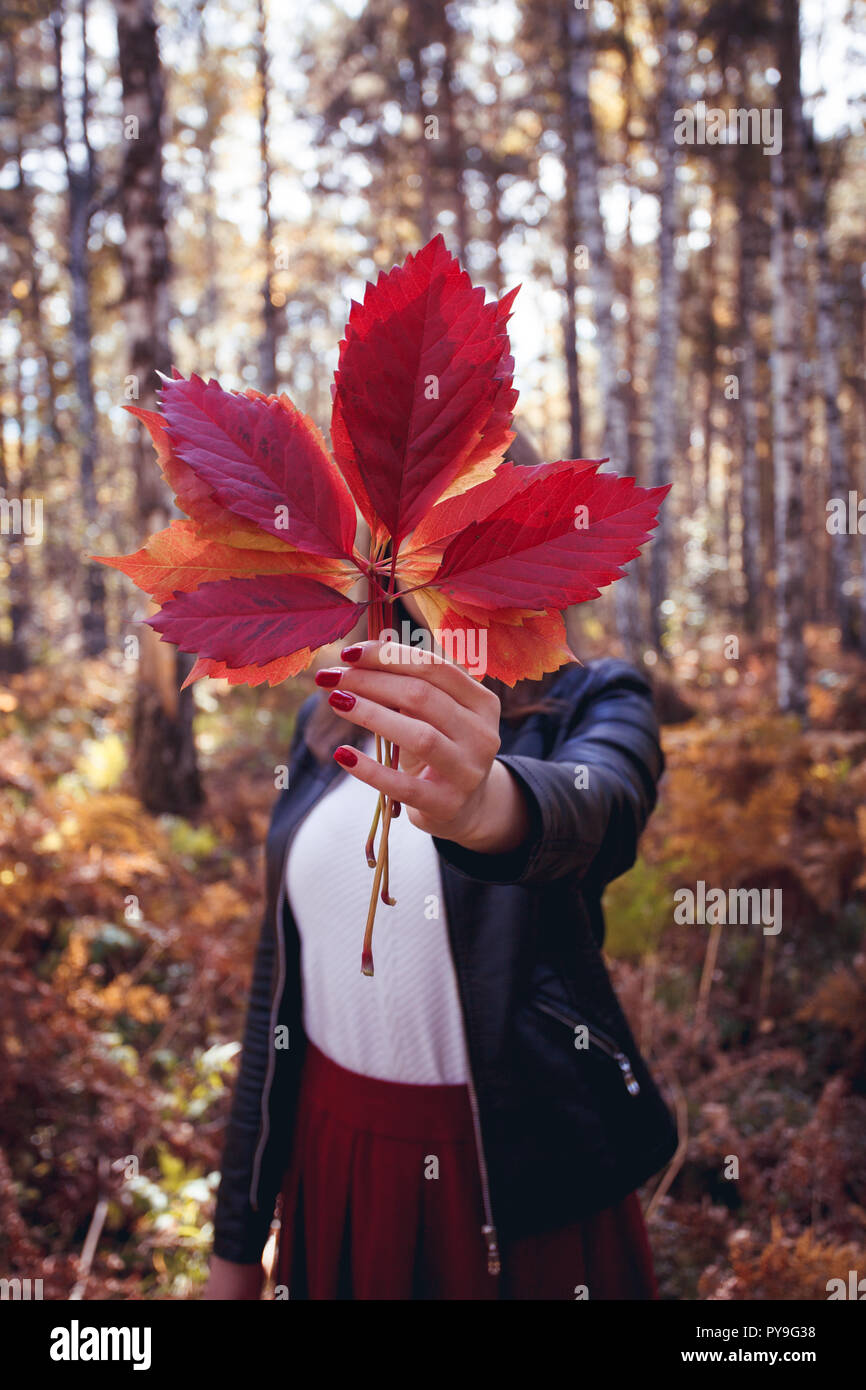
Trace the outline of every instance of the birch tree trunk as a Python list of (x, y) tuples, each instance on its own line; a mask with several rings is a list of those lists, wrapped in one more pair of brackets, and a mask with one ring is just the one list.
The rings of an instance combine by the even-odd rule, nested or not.
[[(157, 369), (168, 374), (169, 262), (163, 196), (161, 128), (164, 94), (152, 0), (116, 0), (118, 51), (124, 110), (124, 153), (120, 196), (125, 232), (122, 261), (129, 356), (128, 371), (140, 406), (156, 409)], [(189, 814), (202, 800), (192, 729), (193, 707), (192, 690), (179, 691), (190, 668), (190, 659), (160, 640), (148, 625), (139, 625), (140, 661), (133, 714), (131, 767), (138, 795), (150, 811)], [(173, 512), (171, 498), (158, 470), (149, 436), (138, 426), (131, 444), (140, 535), (147, 535), (166, 526)]]
[[(58, 11), (53, 20), (59, 144), (65, 165), (67, 181), (68, 238), (67, 267), (70, 279), (72, 357), (78, 406), (77, 421), (80, 492), (84, 524), (83, 553), (96, 548), (99, 530), (99, 519), (95, 477), (97, 463), (98, 431), (92, 371), (92, 337), (90, 303), (90, 270), (88, 241), (96, 184), (93, 152), (89, 137), (89, 93), (87, 81), (87, 7), (83, 0), (80, 11), (82, 76), (79, 121), (85, 154), (82, 168), (72, 163), (69, 148), (63, 62), (63, 10)], [(106, 646), (104, 571), (101, 565), (83, 558), (84, 590), (82, 616), (82, 644), (85, 657), (101, 655)]]
[(642, 109), (635, 79), (634, 47), (629, 37), (629, 0), (621, 0), (619, 15), (625, 42), (626, 71), (624, 81), (624, 172), (626, 188), (626, 224), (622, 250), (624, 278), (624, 291), (627, 307), (625, 342), (625, 366), (627, 385), (625, 396), (628, 437), (628, 454), (633, 472), (638, 480), (645, 482), (641, 477), (644, 448), (641, 405), (636, 383), (639, 373), (639, 341), (641, 326), (639, 321), (637, 283), (637, 253), (634, 239), (635, 211), (641, 191), (640, 180), (636, 172), (636, 142), (632, 134), (633, 120)]
[[(862, 363), (866, 358), (866, 301), (863, 294), (863, 285), (866, 281), (866, 261), (859, 266), (859, 273), (849, 274), (854, 283), (852, 297), (856, 299), (859, 310), (853, 336), (855, 345), (855, 362)], [(858, 651), (866, 658), (866, 543), (859, 546), (860, 554)], [(862, 492), (866, 495), (866, 399), (862, 390), (858, 393), (857, 404), (858, 430), (860, 441), (861, 473)]]
[[(31, 625), (33, 613), (29, 548), (22, 536), (8, 547), (4, 544), (3, 557), (8, 563), (5, 591), (10, 635), (8, 643), (0, 642), (0, 672), (18, 672), (28, 669), (31, 659)], [(26, 347), (20, 338), (11, 364), (11, 391), (4, 390), (4, 397), (11, 395), (13, 406), (12, 417), (18, 425), (18, 438), (15, 451), (16, 477), (12, 479), (7, 465), (5, 435), (5, 413), (0, 413), (0, 497), (23, 508), (31, 475), (25, 456), (25, 426), (22, 381), (22, 361)], [(4, 543), (7, 538), (5, 532), (0, 534)]]
[[(665, 36), (661, 72), (661, 90), (658, 108), (659, 131), (657, 153), (660, 175), (660, 206), (658, 308), (655, 367), (653, 385), (652, 448), (650, 486), (660, 486), (669, 480), (675, 451), (677, 398), (676, 383), (678, 328), (678, 277), (675, 260), (677, 158), (674, 137), (674, 117), (676, 106), (679, 0), (668, 0), (665, 18)], [(662, 651), (662, 624), (661, 606), (668, 589), (668, 551), (670, 543), (669, 505), (661, 507), (658, 527), (650, 549), (650, 619), (652, 639), (657, 650)]]
[(199, 320), (202, 325), (209, 329), (216, 324), (220, 308), (217, 274), (218, 257), (217, 250), (214, 181), (215, 162), (213, 148), (214, 120), (210, 69), (215, 57), (209, 50), (205, 16), (206, 0), (197, 0), (197, 63), (202, 83), (199, 98), (206, 112), (202, 153), (203, 169), (203, 189), (202, 240), (206, 269)]
[(739, 321), (743, 356), (740, 371), (740, 405), (742, 464), (741, 510), (742, 514), (742, 552), (745, 586), (744, 620), (747, 632), (755, 635), (761, 624), (764, 564), (762, 553), (760, 480), (758, 450), (757, 373), (757, 270), (761, 239), (761, 228), (753, 180), (746, 176), (743, 196), (740, 241)]
[[(2, 389), (0, 393), (0, 499), (23, 509), (29, 476), (25, 455), (26, 433), (22, 384), (22, 362), (29, 352), (24, 337), (24, 311), (20, 311), (15, 350), (3, 364)], [(9, 629), (9, 641), (0, 638), (0, 672), (19, 672), (29, 668), (31, 656), (32, 587), (30, 581), (30, 559), (24, 537), (1, 530), (0, 535), (0, 562), (4, 562), (3, 606)], [(23, 161), (24, 150), (20, 123), (16, 120), (14, 130), (15, 191), (17, 195), (17, 217), (4, 220), (5, 248), (9, 257), (8, 276), (11, 281), (16, 271), (26, 273), (30, 289), (28, 301), (36, 299), (37, 270), (33, 255), (32, 223), (34, 198), (25, 176)], [(7, 51), (8, 92), (14, 93), (18, 88), (15, 46), (9, 43)], [(8, 417), (17, 423), (17, 438), (7, 463), (7, 438), (4, 423)], [(10, 417), (6, 415), (5, 405), (10, 399), (13, 407)]]
[[(582, 423), (576, 314), (576, 299), (577, 281), (575, 267), (575, 256), (578, 243), (578, 229), (576, 215), (577, 175), (570, 132), (576, 127), (579, 116), (574, 99), (567, 62), (563, 61), (560, 66), (560, 98), (563, 123), (562, 135), (564, 150), (565, 199), (564, 208), (564, 257), (565, 263), (563, 329), (564, 352), (566, 368), (570, 439), (570, 456), (575, 459), (582, 458)], [(564, 8), (561, 12), (561, 36), (564, 54), (568, 53), (568, 22), (567, 13)]]
[(267, 44), (267, 18), (264, 0), (257, 0), (256, 17), (257, 21), (255, 51), (257, 72), (260, 89), (259, 121), (260, 185), (262, 209), (262, 227), (261, 248), (264, 265), (262, 288), (262, 335), (259, 348), (259, 377), (258, 388), (266, 394), (275, 394), (277, 389), (277, 310), (272, 298), (272, 280), (274, 253), (271, 197), (272, 175), (269, 139), (269, 58)]
[[(567, 55), (572, 123), (567, 158), (573, 161), (575, 173), (575, 215), (580, 241), (587, 246), (598, 357), (598, 381), (604, 421), (604, 451), (618, 472), (629, 473), (630, 467), (627, 411), (617, 381), (617, 355), (612, 312), (614, 296), (613, 268), (607, 253), (600, 197), (601, 185), (598, 153), (589, 92), (593, 59), (587, 10), (571, 7), (567, 15)], [(633, 561), (614, 587), (618, 633), (627, 656), (634, 662), (640, 657), (641, 635)]]
[(452, 181), (458, 259), (465, 269), (469, 236), (469, 219), (463, 175), (464, 157), (464, 145), (461, 131), (457, 121), (457, 97), (455, 67), (455, 33), (446, 9), (442, 17), (442, 38), (443, 50), (441, 86), (447, 129), (446, 134), (449, 170)]
[(424, 66), (423, 51), (428, 42), (423, 0), (410, 0), (408, 11), (407, 49), (412, 66), (413, 76), (407, 84), (408, 109), (415, 115), (419, 130), (416, 146), (419, 166), (415, 172), (420, 179), (420, 200), (415, 212), (419, 227), (421, 243), (426, 245), (433, 235), (433, 186), (430, 153), (430, 143), (425, 134), (424, 121), (427, 112), (423, 102)]
[(771, 242), (773, 349), (771, 365), (773, 439), (776, 639), (777, 645), (777, 703), (782, 712), (806, 713), (806, 682), (803, 519), (803, 437), (798, 389), (798, 308), (801, 290), (794, 237), (798, 226), (799, 98), (799, 0), (788, 0), (780, 7), (779, 34), (780, 103), (783, 113), (783, 148), (777, 155), (770, 156), (773, 220)]
[[(815, 312), (819, 380), (824, 410), (824, 426), (829, 463), (829, 496), (847, 500), (851, 473), (846, 453), (839, 399), (841, 385), (838, 352), (840, 337), (836, 321), (835, 294), (826, 229), (826, 181), (822, 173), (819, 152), (810, 121), (805, 128), (805, 148), (809, 186), (810, 214), (812, 225), (817, 278)], [(856, 646), (854, 607), (851, 593), (846, 591), (850, 572), (850, 541), (847, 533), (830, 536), (830, 598), (834, 620), (840, 625), (843, 646), (850, 650)]]
[(719, 451), (714, 449), (717, 434), (716, 413), (717, 397), (719, 390), (719, 334), (716, 316), (716, 300), (719, 288), (718, 255), (719, 200), (716, 188), (711, 188), (709, 198), (710, 242), (706, 250), (706, 265), (703, 292), (705, 303), (706, 400), (704, 432), (706, 495), (710, 517), (719, 516), (721, 520), (719, 541), (727, 572), (730, 573), (730, 506), (729, 497), (730, 479), (722, 464)]

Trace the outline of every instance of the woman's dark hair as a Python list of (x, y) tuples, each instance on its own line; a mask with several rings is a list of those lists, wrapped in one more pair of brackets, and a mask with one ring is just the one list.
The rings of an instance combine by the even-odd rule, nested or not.
[[(551, 672), (536, 680), (520, 680), (513, 688), (490, 676), (485, 676), (481, 682), (500, 698), (503, 721), (515, 726), (533, 714), (555, 713), (564, 703), (546, 694), (559, 672)], [(367, 731), (343, 719), (327, 701), (327, 692), (322, 691), (321, 699), (309, 719), (305, 733), (307, 744), (320, 763), (325, 763), (339, 744), (361, 744), (367, 736)], [(427, 630), (414, 621), (399, 596), (393, 603), (391, 626), (401, 633), (408, 632), (410, 645), (416, 634), (427, 634)]]

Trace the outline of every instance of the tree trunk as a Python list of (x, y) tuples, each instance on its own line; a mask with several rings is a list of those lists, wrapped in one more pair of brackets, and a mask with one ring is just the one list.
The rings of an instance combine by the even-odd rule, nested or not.
[[(576, 125), (578, 113), (575, 107), (567, 62), (563, 61), (560, 66), (560, 95), (563, 124), (562, 136), (564, 149), (565, 196), (564, 215), (564, 256), (565, 262), (563, 332), (569, 412), (570, 446), (570, 458), (577, 459), (582, 458), (582, 423), (578, 356), (575, 254), (578, 243), (578, 229), (576, 215), (577, 177), (573, 145), (569, 135)], [(561, 15), (563, 54), (567, 53), (568, 30), (566, 13), (563, 8)]]
[[(814, 237), (817, 279), (815, 313), (816, 321), (816, 343), (821, 394), (823, 398), (826, 447), (829, 457), (829, 496), (847, 499), (851, 475), (846, 453), (839, 399), (841, 385), (838, 352), (840, 338), (836, 322), (835, 295), (826, 230), (826, 183), (822, 173), (819, 153), (811, 121), (806, 127), (806, 156), (809, 179), (810, 212)], [(843, 647), (852, 650), (856, 645), (855, 619), (853, 597), (848, 587), (850, 567), (850, 541), (846, 533), (830, 536), (830, 599), (834, 621), (840, 625)]]
[(441, 88), (447, 128), (446, 134), (449, 170), (453, 189), (457, 251), (458, 258), (465, 269), (469, 236), (468, 211), (463, 176), (464, 152), (462, 135), (457, 123), (454, 52), (455, 32), (446, 10), (443, 14), (442, 40), (444, 52), (442, 67)]
[[(627, 414), (617, 380), (616, 349), (612, 311), (614, 296), (613, 268), (607, 253), (601, 205), (599, 160), (589, 92), (593, 59), (587, 10), (577, 8), (568, 9), (566, 58), (570, 91), (569, 109), (572, 121), (567, 157), (575, 166), (575, 216), (581, 241), (587, 248), (594, 307), (599, 386), (604, 422), (604, 450), (619, 473), (629, 473), (630, 464)], [(614, 587), (618, 634), (627, 656), (633, 661), (639, 659), (641, 634), (633, 561)]]
[[(665, 18), (664, 54), (661, 66), (661, 91), (658, 109), (659, 135), (657, 150), (660, 175), (660, 206), (658, 308), (653, 400), (651, 487), (661, 486), (668, 481), (675, 453), (677, 397), (676, 380), (678, 329), (678, 277), (675, 260), (677, 158), (674, 140), (678, 62), (677, 32), (679, 16), (679, 0), (668, 0)], [(661, 652), (663, 627), (661, 607), (668, 590), (668, 551), (670, 543), (670, 519), (668, 506), (660, 509), (659, 524), (650, 551), (650, 618), (652, 638), (656, 649)]]
[(620, 259), (622, 264), (622, 291), (627, 307), (624, 350), (625, 384), (623, 388), (624, 407), (626, 412), (630, 468), (638, 482), (647, 481), (642, 477), (645, 450), (641, 403), (641, 395), (635, 387), (639, 375), (641, 324), (638, 310), (637, 269), (640, 254), (636, 249), (634, 237), (634, 218), (635, 208), (642, 191), (640, 177), (637, 171), (640, 143), (633, 134), (633, 121), (642, 119), (643, 107), (636, 82), (634, 42), (630, 33), (630, 0), (620, 0), (617, 10), (618, 24), (622, 32), (625, 67), (623, 82), (624, 109), (622, 126), (623, 176), (626, 192), (626, 222)]
[[(209, 93), (205, 91), (204, 104), (208, 112), (207, 129), (209, 136), (202, 152), (203, 164), (203, 211), (202, 242), (207, 269), (199, 320), (206, 328), (211, 329), (217, 324), (220, 311), (220, 298), (218, 276), (219, 253), (216, 232), (216, 216), (214, 186), (215, 158), (210, 133), (212, 129), (212, 118)], [(209, 60), (202, 3), (199, 22), (199, 67), (207, 84), (207, 68)]]
[[(14, 530), (8, 538), (5, 531), (0, 530), (4, 545), (4, 557), (9, 564), (5, 585), (10, 636), (7, 643), (0, 642), (0, 673), (16, 673), (28, 669), (30, 663), (32, 604), (32, 592), (29, 556), (24, 534), (17, 538)], [(21, 381), (21, 362), (24, 348), (20, 340), (11, 366), (13, 371), (12, 392), (15, 419), (19, 427), (16, 454), (17, 475), (14, 487), (8, 471), (5, 449), (5, 413), (0, 413), (0, 497), (14, 506), (16, 502), (23, 512), (27, 482), (23, 449), (25, 438), (23, 396)]]
[(274, 252), (271, 201), (272, 173), (269, 140), (269, 59), (267, 43), (265, 0), (257, 0), (256, 64), (260, 88), (259, 124), (260, 154), (260, 182), (263, 222), (262, 227), (262, 254), (264, 262), (264, 273), (262, 287), (262, 306), (263, 328), (259, 354), (259, 389), (269, 396), (277, 391), (277, 310), (272, 298), (272, 277)]
[[(119, 65), (123, 91), (125, 139), (121, 189), (121, 207), (126, 235), (122, 253), (131, 393), (142, 407), (155, 409), (158, 370), (168, 373), (169, 266), (163, 196), (161, 129), (163, 86), (152, 0), (116, 0)], [(140, 662), (132, 724), (132, 772), (138, 794), (149, 811), (189, 814), (202, 800), (192, 729), (193, 705), (191, 689), (179, 691), (190, 666), (189, 659), (158, 639), (149, 625), (140, 625)], [(137, 425), (132, 445), (138, 519), (142, 536), (163, 528), (172, 514), (171, 499), (155, 461), (150, 441)]]
[(725, 563), (725, 572), (731, 576), (730, 475), (722, 463), (722, 453), (714, 449), (717, 431), (716, 410), (720, 385), (719, 360), (719, 334), (715, 311), (719, 285), (718, 263), (719, 217), (719, 199), (714, 187), (710, 192), (709, 207), (711, 232), (709, 245), (706, 250), (706, 270), (703, 282), (705, 303), (706, 405), (704, 433), (705, 470), (707, 485), (706, 494), (710, 516), (716, 515), (716, 504), (721, 521), (719, 544)]
[[(31, 647), (32, 590), (30, 581), (29, 550), (23, 534), (17, 536), (14, 521), (16, 506), (23, 512), (29, 471), (25, 461), (25, 442), (27, 435), (24, 413), (22, 382), (22, 363), (28, 352), (25, 340), (25, 312), (23, 304), (18, 310), (17, 340), (14, 353), (9, 361), (11, 391), (4, 380), (0, 407), (0, 498), (11, 505), (12, 529), (0, 529), (0, 539), (3, 543), (2, 557), (7, 563), (3, 588), (9, 628), (9, 641), (0, 641), (0, 672), (13, 673), (26, 670), (30, 665)], [(17, 252), (29, 245), (28, 277), (32, 294), (37, 278), (31, 227), (33, 197), (26, 183), (23, 165), (23, 145), (20, 125), (17, 119), (14, 124), (17, 213), (14, 225), (5, 223), (15, 267), (25, 268)], [(14, 451), (15, 476), (14, 483), (7, 465), (4, 402), (10, 395), (13, 403), (12, 416), (18, 427)], [(17, 84), (16, 48), (11, 43), (8, 47), (8, 92), (16, 92)], [(7, 269), (7, 283), (17, 278), (10, 265)]]
[[(88, 241), (95, 187), (94, 159), (89, 140), (89, 96), (87, 84), (87, 8), (83, 0), (80, 14), (82, 87), (79, 116), (85, 155), (84, 167), (76, 168), (71, 161), (68, 144), (63, 65), (62, 10), (54, 17), (54, 36), (59, 142), (67, 173), (68, 237), (67, 265), (71, 289), (71, 335), (75, 382), (78, 401), (79, 473), (81, 502), (85, 528), (83, 548), (85, 555), (96, 546), (99, 530), (98, 504), (95, 481), (98, 433), (92, 370), (92, 337), (90, 303), (90, 273)], [(82, 618), (82, 640), (84, 655), (90, 657), (100, 655), (106, 647), (104, 567), (86, 558), (83, 562), (85, 591)]]
[(800, 300), (795, 239), (798, 222), (799, 106), (799, 2), (782, 4), (779, 25), (780, 102), (786, 135), (782, 151), (770, 157), (773, 218), (771, 257), (773, 288), (772, 418), (775, 501), (774, 523), (776, 588), (777, 700), (780, 710), (804, 715), (807, 707), (806, 684), (803, 521), (803, 436), (798, 389), (798, 304)]
[(740, 249), (739, 322), (743, 355), (740, 370), (740, 393), (742, 468), (741, 506), (742, 520), (742, 552), (745, 586), (744, 619), (746, 630), (753, 635), (758, 631), (761, 621), (764, 565), (762, 560), (761, 529), (761, 501), (758, 447), (757, 378), (757, 272), (760, 236), (760, 222), (754, 192), (754, 181), (747, 175), (743, 194)]
[[(856, 431), (859, 436), (862, 494), (866, 495), (866, 397), (860, 377), (860, 365), (866, 358), (866, 300), (863, 293), (863, 286), (866, 281), (866, 262), (849, 265), (848, 276), (850, 283), (850, 301), (856, 304), (855, 319), (852, 332), (854, 369), (857, 377), (856, 404)], [(866, 543), (860, 546), (858, 651), (866, 658)]]
[(424, 63), (422, 53), (428, 42), (423, 0), (409, 0), (407, 48), (412, 67), (412, 77), (407, 84), (408, 109), (414, 113), (419, 126), (419, 138), (417, 143), (418, 173), (420, 180), (420, 204), (416, 211), (421, 241), (425, 246), (433, 235), (433, 194), (430, 151), (430, 143), (426, 137), (424, 126), (426, 110), (423, 101)]

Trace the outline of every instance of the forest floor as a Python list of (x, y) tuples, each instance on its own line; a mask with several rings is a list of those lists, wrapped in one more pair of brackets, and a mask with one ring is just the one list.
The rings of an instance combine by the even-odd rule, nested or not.
[[(262, 846), (274, 793), (274, 765), (285, 761), (295, 710), (311, 686), (308, 678), (268, 691), (214, 686), (199, 692), (198, 737), (208, 801), (196, 820), (146, 814), (130, 793), (125, 750), (131, 677), (107, 661), (39, 668), (0, 686), (0, 1271), (43, 1280), (44, 1297), (141, 1299), (196, 1297), (204, 1281), (217, 1168), (262, 906)], [(863, 662), (839, 653), (828, 631), (810, 630), (810, 727), (774, 713), (771, 650), (756, 646), (733, 663), (707, 653), (673, 673), (677, 688), (695, 707), (694, 718), (663, 730), (668, 771), (635, 868), (607, 890), (607, 951), (616, 986), (642, 1046), (679, 1116), (682, 1146), (672, 1165), (642, 1192), (664, 1299), (826, 1299), (828, 1279), (866, 1270), (866, 728)], [(782, 889), (783, 929), (675, 924), (674, 893), (701, 880), (710, 887)]]

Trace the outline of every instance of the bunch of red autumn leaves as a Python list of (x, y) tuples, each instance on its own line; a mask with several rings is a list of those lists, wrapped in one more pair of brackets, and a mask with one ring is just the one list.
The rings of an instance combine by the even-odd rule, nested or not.
[[(602, 461), (571, 460), (525, 468), (501, 461), (515, 435), (510, 428), (516, 397), (506, 324), (518, 286), (498, 302), (488, 303), (438, 237), (367, 288), (362, 306), (353, 301), (332, 389), (331, 457), (319, 429), (284, 396), (224, 391), (216, 381), (176, 375), (161, 388), (161, 414), (130, 407), (152, 434), (160, 467), (186, 520), (174, 521), (133, 555), (101, 559), (123, 571), (162, 608), (147, 621), (167, 640), (198, 657), (187, 683), (205, 675), (253, 685), (280, 682), (307, 668), (319, 648), (345, 637), (366, 611), (369, 637), (391, 627), (390, 606), (398, 592), (411, 590), (432, 633), (484, 634), (487, 672), (510, 685), (571, 662), (561, 609), (597, 596), (648, 539), (667, 488), (641, 489), (632, 479), (597, 472)], [(362, 960), (363, 973), (372, 974), (371, 932), (379, 891), (387, 902), (387, 839), (393, 804), (380, 794), (367, 855), (375, 871)], [(357, 550), (358, 512), (370, 529), (369, 552)], [(377, 740), (377, 756), (396, 767), (400, 750)], [(366, 598), (348, 597), (360, 579), (366, 580)]]

